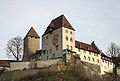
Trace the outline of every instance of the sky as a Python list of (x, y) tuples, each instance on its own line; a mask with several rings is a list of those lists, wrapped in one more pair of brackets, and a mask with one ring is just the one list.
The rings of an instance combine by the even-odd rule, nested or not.
[(31, 27), (35, 27), (34, 28), (39, 35), (41, 37), (45, 30), (52, 20), (61, 15), (64, 14), (65, 16), (76, 31), (75, 32), (75, 39), (82, 42), (86, 43), (91, 44), (92, 41), (95, 41), (95, 43), (104, 53), (106, 52), (109, 45), (112, 42), (117, 43), (115, 44), (120, 45), (120, 4), (120, 0), (0, 0), (0, 59), (9, 59), (7, 58), (5, 49), (6, 47), (7, 41), (14, 37), (18, 36), (19, 34), (23, 39)]

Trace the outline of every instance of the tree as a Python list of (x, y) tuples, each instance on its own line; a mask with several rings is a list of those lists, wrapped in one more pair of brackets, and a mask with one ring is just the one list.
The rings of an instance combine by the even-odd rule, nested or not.
[(18, 37), (15, 37), (9, 40), (7, 43), (6, 53), (9, 58), (13, 58), (17, 60), (18, 61), (22, 58), (23, 52), (23, 40), (20, 36), (16, 36)]
[(120, 60), (120, 47), (116, 44), (112, 42), (111, 41), (110, 47), (109, 45), (107, 53), (110, 57), (111, 55), (112, 60), (114, 64), (114, 71), (115, 77), (116, 79), (118, 77), (117, 72), (117, 67), (119, 66)]

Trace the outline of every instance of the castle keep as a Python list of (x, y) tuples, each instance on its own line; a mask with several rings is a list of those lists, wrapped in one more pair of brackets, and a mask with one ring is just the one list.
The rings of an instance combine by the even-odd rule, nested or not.
[(42, 49), (40, 49), (40, 38), (39, 36), (33, 28), (32, 26), (31, 28), (27, 34), (24, 39), (24, 53), (23, 60), (24, 62), (35, 61), (43, 61), (47, 60), (56, 59), (60, 58), (66, 61), (66, 62), (70, 61), (71, 57), (71, 55), (76, 55), (80, 57), (81, 61), (88, 62), (86, 63), (94, 64), (100, 66), (101, 70), (106, 71), (112, 71), (113, 65), (111, 58), (107, 57), (97, 46), (92, 40), (91, 44), (87, 44), (79, 41), (77, 40), (75, 40), (75, 30), (69, 22), (64, 15), (62, 15), (52, 20), (48, 27), (46, 29), (43, 35), (42, 36)]

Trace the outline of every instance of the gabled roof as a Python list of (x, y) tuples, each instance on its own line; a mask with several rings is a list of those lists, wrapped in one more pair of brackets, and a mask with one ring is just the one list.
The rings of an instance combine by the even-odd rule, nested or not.
[(24, 39), (27, 37), (35, 37), (40, 38), (38, 34), (36, 32), (33, 27), (31, 27)]
[(59, 28), (63, 27), (76, 31), (74, 29), (68, 21), (64, 15), (62, 15), (58, 17), (51, 21), (51, 22), (47, 28), (45, 32), (42, 36), (46, 35), (47, 34), (51, 31), (53, 31)]
[(92, 45), (84, 43), (79, 41), (75, 41), (75, 47), (81, 49), (82, 49), (93, 52), (98, 53), (100, 52), (92, 46)]

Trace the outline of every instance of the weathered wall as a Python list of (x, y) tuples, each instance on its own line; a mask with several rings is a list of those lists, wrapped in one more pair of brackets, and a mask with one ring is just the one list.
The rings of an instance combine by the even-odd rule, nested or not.
[[(99, 53), (97, 57), (94, 52), (87, 51), (82, 49), (79, 50), (78, 48), (74, 48), (76, 49), (76, 54), (79, 54), (82, 61), (88, 62), (94, 64), (100, 65), (101, 63), (101, 53), (100, 55)], [(90, 57), (90, 60), (88, 60), (88, 57)], [(85, 58), (86, 56), (86, 60)], [(94, 62), (93, 60), (94, 58)], [(98, 61), (99, 59), (99, 63)]]
[[(75, 51), (75, 31), (64, 27), (62, 27), (62, 50), (67, 49), (67, 48), (71, 50), (74, 51)], [(68, 40), (66, 40), (66, 37), (68, 37)], [(72, 40), (73, 41), (70, 40), (71, 38)], [(72, 46), (72, 50), (71, 48)], [(69, 47), (67, 47), (67, 46), (68, 46)]]
[(106, 60), (101, 59), (101, 73), (104, 74), (106, 73), (104, 72), (108, 72), (112, 73), (113, 72), (113, 68), (114, 64), (113, 63)]
[(38, 51), (40, 48), (40, 38), (31, 37), (27, 37), (26, 39), (25, 37), (24, 44), (24, 52), (23, 61), (30, 61), (30, 57), (29, 59), (30, 55), (31, 55), (35, 53), (37, 49)]
[(101, 72), (100, 65), (90, 63), (86, 62), (81, 61), (83, 62), (82, 63), (83, 65), (88, 67), (92, 70), (99, 73)]
[[(53, 31), (53, 32), (46, 35), (42, 37), (42, 49), (44, 52), (42, 54), (42, 58), (41, 56), (42, 60), (45, 60), (53, 58), (61, 57), (62, 55), (62, 42), (61, 38), (62, 34), (61, 36), (61, 30), (63, 29), (60, 28), (58, 29)], [(57, 50), (56, 48), (57, 46)]]
[(10, 65), (10, 69), (11, 71), (16, 70), (30, 69), (35, 68), (41, 68), (48, 67), (52, 65), (56, 65), (61, 62), (62, 62), (62, 59), (53, 59), (51, 60), (42, 61), (30, 62), (11, 62)]
[(19, 80), (19, 79), (29, 75), (30, 76), (31, 74), (31, 76), (36, 74), (41, 70), (39, 69), (31, 69), (33, 70), (29, 70), (19, 71), (9, 71), (1, 74), (0, 77), (0, 81), (12, 81)]
[(10, 62), (10, 69), (11, 71), (16, 70), (17, 70), (30, 69), (30, 62)]

